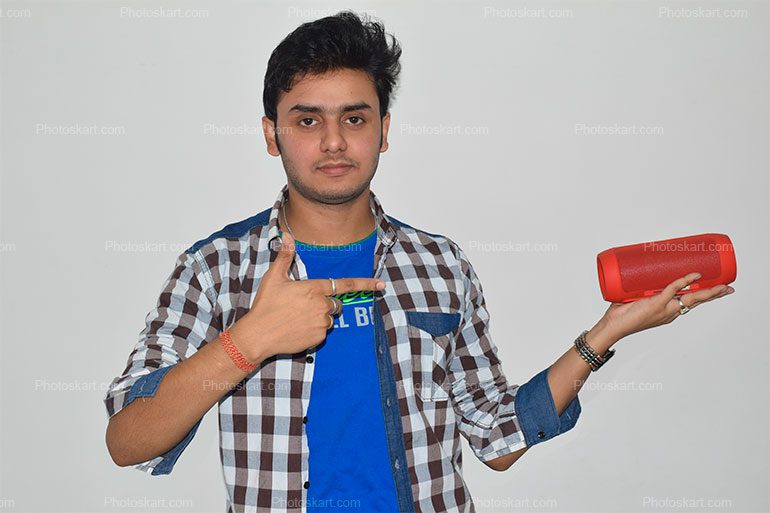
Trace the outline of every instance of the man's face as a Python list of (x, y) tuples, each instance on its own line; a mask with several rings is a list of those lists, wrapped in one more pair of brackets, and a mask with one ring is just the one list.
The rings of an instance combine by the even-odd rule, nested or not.
[[(353, 200), (368, 189), (377, 167), (380, 153), (388, 150), (387, 135), (390, 117), (389, 112), (380, 120), (378, 98), (374, 84), (367, 73), (359, 70), (341, 69), (318, 75), (308, 75), (297, 81), (288, 93), (283, 93), (277, 104), (277, 125), (264, 116), (262, 122), (269, 153), (274, 156), (280, 155), (290, 183), (303, 197), (326, 204), (338, 204)], [(343, 167), (328, 167), (334, 165)]]

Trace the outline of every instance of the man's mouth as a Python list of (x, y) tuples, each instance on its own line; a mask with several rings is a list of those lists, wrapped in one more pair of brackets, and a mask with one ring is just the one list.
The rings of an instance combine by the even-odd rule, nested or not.
[(354, 167), (350, 164), (344, 163), (330, 163), (317, 167), (320, 171), (328, 175), (339, 175), (345, 173)]

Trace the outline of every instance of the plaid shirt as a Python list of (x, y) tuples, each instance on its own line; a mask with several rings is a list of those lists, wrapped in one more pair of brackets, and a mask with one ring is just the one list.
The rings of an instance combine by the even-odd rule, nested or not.
[[(574, 427), (581, 410), (577, 396), (558, 417), (547, 380), (548, 367), (522, 385), (509, 385), (488, 330), (489, 316), (478, 277), (461, 248), (447, 237), (418, 230), (385, 214), (376, 196), (370, 190), (370, 205), (375, 218), (377, 234), (372, 276), (387, 282), (386, 290), (374, 292), (374, 341), (388, 449), (400, 512), (475, 512), (474, 505), (462, 474), (461, 434), (467, 441), (475, 456), (483, 462), (540, 443)], [(179, 256), (154, 309), (149, 313), (123, 374), (113, 380), (104, 400), (110, 417), (139, 397), (153, 397), (165, 373), (232, 325), (249, 310), (262, 277), (277, 254), (279, 208), (289, 195), (285, 185), (272, 208), (227, 226), (191, 246)], [(227, 493), (227, 512), (306, 512), (308, 480), (308, 445), (302, 420), (308, 409), (314, 367), (312, 349), (294, 355), (274, 355), (219, 400), (220, 453)], [(194, 436), (201, 421), (171, 451), (134, 467), (154, 475), (169, 474), (180, 455)], [(303, 262), (296, 254), (289, 273), (293, 279), (308, 279)]]

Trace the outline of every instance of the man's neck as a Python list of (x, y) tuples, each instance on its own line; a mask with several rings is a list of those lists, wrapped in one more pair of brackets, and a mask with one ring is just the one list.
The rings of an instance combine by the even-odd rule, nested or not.
[[(311, 201), (301, 196), (289, 184), (289, 200), (284, 203), (285, 214), (288, 224), (295, 239), (301, 242), (314, 245), (331, 246), (344, 245), (359, 241), (369, 235), (374, 229), (374, 217), (371, 211), (369, 199), (370, 195), (368, 189), (353, 201), (336, 205), (329, 205)], [(284, 225), (283, 213), (279, 215), (279, 223), (282, 229), (288, 231)]]

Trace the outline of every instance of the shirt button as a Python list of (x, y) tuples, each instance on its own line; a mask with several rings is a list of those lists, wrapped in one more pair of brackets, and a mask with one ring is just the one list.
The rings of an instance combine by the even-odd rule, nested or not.
[(386, 404), (389, 408), (391, 406), (392, 402), (390, 397), (387, 397), (386, 400)]
[(307, 363), (312, 363), (314, 360), (313, 356), (309, 355), (306, 358)]
[(307, 416), (303, 416), (302, 422), (304, 423), (302, 424), (306, 424), (307, 422)]
[(539, 439), (540, 437), (541, 439), (545, 437), (545, 433), (543, 431), (540, 431), (540, 433), (539, 431), (537, 435)]
[(304, 488), (307, 489), (308, 489), (310, 485), (309, 481), (305, 481), (303, 485)]
[(381, 343), (378, 347), (378, 350), (379, 354), (384, 354), (384, 347)]
[(394, 464), (396, 470), (397, 468), (397, 471), (400, 467), (400, 463), (398, 459), (399, 458), (396, 458)]

